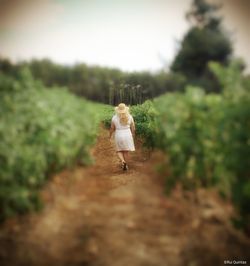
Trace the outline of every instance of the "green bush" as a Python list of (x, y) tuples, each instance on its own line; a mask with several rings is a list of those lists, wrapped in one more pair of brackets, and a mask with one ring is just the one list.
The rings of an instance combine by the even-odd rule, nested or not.
[(155, 122), (155, 118), (157, 114), (156, 110), (152, 102), (153, 101), (147, 100), (144, 104), (140, 105), (132, 106), (131, 111), (132, 115), (133, 115), (136, 126), (136, 135), (142, 137), (144, 140), (144, 145), (147, 147), (151, 147), (155, 146), (156, 139), (156, 135), (153, 132), (157, 130), (157, 126)]
[(220, 124), (221, 133), (217, 143), (220, 145), (220, 152), (224, 155), (222, 163), (227, 170), (231, 175), (231, 192), (232, 198), (241, 216), (242, 217), (235, 222), (240, 226), (246, 228), (250, 234), (250, 174), (249, 170), (250, 160), (250, 85), (250, 79), (243, 77), (240, 70), (241, 68), (241, 62), (239, 61), (232, 62), (230, 67), (224, 68), (216, 63), (210, 63), (210, 67), (218, 78), (223, 88), (223, 97), (224, 101), (222, 118)]
[(0, 111), (1, 115), (0, 126), (0, 162), (1, 166), (0, 173), (0, 220), (12, 215), (39, 208), (40, 204), (37, 192), (48, 176), (53, 172), (72, 165), (78, 162), (85, 164), (90, 162), (89, 149), (96, 139), (98, 126), (101, 116), (96, 110), (96, 106), (88, 101), (77, 98), (61, 88), (50, 90), (44, 88), (41, 83), (34, 81), (27, 70), (23, 70), (19, 75), (18, 80), (4, 75), (0, 75)]
[(237, 224), (246, 228), (250, 221), (250, 183), (249, 176), (250, 154), (250, 92), (250, 81), (242, 76), (240, 68), (236, 63), (232, 63), (229, 67), (225, 68), (216, 63), (211, 63), (210, 68), (216, 75), (221, 84), (222, 90), (222, 94), (205, 94), (203, 89), (197, 87), (187, 86), (184, 93), (169, 93), (153, 100), (131, 108), (135, 117), (138, 133), (145, 138), (145, 142), (150, 146), (157, 147), (162, 150), (167, 156), (168, 165), (166, 165), (170, 174), (166, 180), (166, 186), (168, 193), (178, 181), (187, 189), (193, 189), (200, 186), (207, 187), (217, 185), (223, 195), (231, 197), (239, 212), (241, 218), (236, 220)]

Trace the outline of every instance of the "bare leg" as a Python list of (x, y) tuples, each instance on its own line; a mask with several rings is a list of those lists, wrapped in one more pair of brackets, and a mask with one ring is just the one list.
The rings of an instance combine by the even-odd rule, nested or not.
[(128, 151), (123, 151), (123, 156), (125, 160), (125, 165), (123, 165), (123, 170), (128, 170), (128, 164), (127, 166), (128, 156)]
[(123, 151), (123, 156), (125, 161), (128, 162), (128, 151)]
[(123, 157), (123, 152), (117, 152), (117, 154), (122, 163), (125, 162), (124, 155)]

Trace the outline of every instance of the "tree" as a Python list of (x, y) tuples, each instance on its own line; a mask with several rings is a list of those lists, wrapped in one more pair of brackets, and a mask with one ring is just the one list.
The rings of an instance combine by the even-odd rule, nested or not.
[(193, 0), (191, 10), (185, 15), (192, 25), (191, 29), (187, 33), (181, 43), (181, 47), (172, 64), (171, 70), (175, 72), (179, 72), (185, 75), (190, 83), (195, 85), (199, 85), (203, 87), (208, 91), (218, 91), (218, 83), (214, 75), (209, 71), (208, 64), (211, 61), (215, 61), (219, 62), (223, 65), (227, 64), (232, 52), (231, 42), (228, 37), (223, 31), (221, 25), (221, 20), (216, 14), (220, 7), (221, 6), (209, 4), (203, 0)]

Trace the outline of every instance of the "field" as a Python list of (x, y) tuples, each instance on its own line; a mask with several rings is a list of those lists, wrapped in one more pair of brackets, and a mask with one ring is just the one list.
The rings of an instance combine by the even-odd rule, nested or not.
[[(175, 194), (177, 188), (188, 192), (193, 201), (203, 202), (200, 191), (210, 200), (212, 190), (225, 203), (220, 203), (219, 209), (228, 208), (227, 204), (234, 206), (234, 211), (224, 213), (224, 219), (215, 215), (220, 222), (225, 220), (249, 237), (250, 211), (250, 198), (249, 163), (250, 153), (249, 144), (250, 114), (250, 81), (242, 76), (238, 68), (234, 65), (224, 68), (213, 62), (210, 66), (221, 82), (222, 94), (205, 94), (202, 88), (187, 86), (184, 93), (169, 93), (137, 105), (129, 106), (136, 123), (136, 142), (140, 144), (128, 175), (121, 176), (122, 171), (116, 168), (116, 158), (108, 145), (108, 130), (114, 110), (113, 106), (96, 103), (78, 97), (68, 92), (67, 88), (57, 87), (45, 87), (41, 82), (34, 80), (28, 69), (22, 69), (15, 78), (1, 73), (0, 80), (0, 111), (1, 115), (0, 126), (0, 220), (9, 223), (11, 217), (30, 217), (24, 215), (45, 208), (45, 214), (41, 214), (41, 220), (46, 219), (46, 206), (50, 206), (47, 188), (55, 184), (59, 195), (66, 200), (68, 196), (61, 191), (60, 183), (66, 191), (72, 186), (63, 179), (65, 171), (68, 180), (74, 184), (71, 190), (86, 193), (88, 204), (83, 209), (78, 201), (70, 201), (79, 213), (89, 208), (94, 212), (91, 200), (97, 200), (102, 219), (109, 211), (103, 211), (104, 203), (98, 200), (100, 195), (110, 195), (108, 191), (133, 182), (140, 184), (135, 188), (141, 193), (141, 201), (162, 201), (157, 192), (161, 187), (166, 195)], [(167, 208), (174, 208), (169, 213), (169, 219), (177, 220), (170, 215), (184, 215), (177, 211), (178, 206), (167, 201)], [(35, 238), (37, 227), (44, 225), (39, 223), (39, 218), (35, 223), (32, 219), (27, 221)], [(126, 195), (131, 192), (129, 187), (121, 191), (136, 208), (144, 207)], [(192, 217), (186, 218), (191, 228), (197, 228), (193, 224), (198, 218), (194, 212)], [(137, 226), (128, 220), (127, 229), (137, 230)], [(153, 181), (149, 178), (156, 175), (160, 176), (164, 182)], [(23, 224), (19, 238), (24, 238), (27, 228)], [(149, 160), (151, 154), (157, 154), (161, 154), (156, 163), (155, 159)], [(188, 202), (186, 208), (192, 212), (194, 203)], [(87, 175), (87, 182), (84, 178), (78, 185), (78, 178), (83, 175)], [(149, 219), (147, 212), (142, 213), (140, 219)], [(155, 222), (160, 222), (164, 228), (165, 220), (156, 218)], [(157, 225), (149, 220), (150, 230)], [(71, 225), (73, 230), (77, 230), (77, 221)], [(202, 205), (195, 206), (203, 213)], [(81, 201), (83, 196), (79, 193), (77, 200)], [(118, 211), (110, 214), (118, 218)], [(75, 219), (86, 219), (79, 214)], [(65, 227), (71, 223), (65, 218)], [(60, 237), (54, 242), (60, 246)], [(222, 258), (215, 255), (215, 262)], [(114, 200), (106, 196), (103, 200)], [(59, 176), (60, 180), (55, 182), (55, 177)], [(50, 228), (47, 237), (50, 242)], [(99, 253), (93, 249), (90, 253)], [(143, 182), (150, 179), (150, 184)], [(180, 201), (185, 205), (185, 198)], [(43, 238), (44, 234), (36, 236)], [(140, 146), (143, 141), (144, 148)], [(160, 209), (158, 215), (162, 216)], [(222, 248), (229, 250), (228, 246)], [(205, 266), (211, 261), (207, 260)], [(86, 167), (92, 164), (92, 168)], [(208, 241), (214, 242), (213, 238)]]
[[(249, 152), (249, 81), (242, 78), (240, 73), (234, 65), (226, 69), (214, 63), (211, 67), (220, 79), (223, 93), (206, 95), (200, 88), (187, 87), (185, 93), (170, 93), (138, 105), (132, 106), (130, 110), (136, 121), (137, 135), (143, 138), (146, 146), (150, 148), (160, 148), (166, 155), (166, 161), (162, 166), (168, 168), (171, 173), (166, 180), (166, 191), (169, 192), (174, 185), (179, 182), (187, 189), (194, 189), (201, 186), (208, 187), (216, 185), (223, 196), (232, 198), (243, 219), (238, 220), (238, 225), (247, 226), (249, 219), (250, 182), (248, 178)], [(34, 80), (27, 69), (19, 73), (18, 81), (8, 76), (1, 75), (1, 112), (2, 116), (0, 129), (1, 141), (0, 155), (2, 167), (0, 172), (1, 178), (0, 203), (1, 219), (19, 213), (39, 208), (40, 202), (36, 192), (51, 174), (65, 168), (71, 167), (77, 164), (87, 164), (91, 162), (89, 150), (96, 140), (101, 120), (107, 128), (113, 113), (113, 107), (107, 105), (90, 102), (76, 97), (67, 92), (66, 88), (53, 88), (47, 89), (40, 83)]]

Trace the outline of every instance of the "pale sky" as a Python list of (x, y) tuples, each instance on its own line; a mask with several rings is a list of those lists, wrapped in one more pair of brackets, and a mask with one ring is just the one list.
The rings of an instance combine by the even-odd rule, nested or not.
[[(177, 52), (178, 44), (189, 27), (184, 15), (190, 6), (191, 0), (90, 0), (0, 0), (0, 55), (5, 56), (15, 61), (34, 58), (49, 58), (58, 63), (71, 64), (78, 62), (82, 62), (92, 65), (98, 65), (119, 68), (126, 71), (145, 70), (155, 71), (169, 66)], [(246, 22), (250, 19), (235, 12), (235, 2), (247, 2), (243, 0), (212, 0), (226, 2), (223, 10), (225, 17), (225, 25), (229, 31), (234, 32), (233, 39), (235, 43), (235, 54), (244, 57), (250, 66), (247, 38), (249, 37)]]

